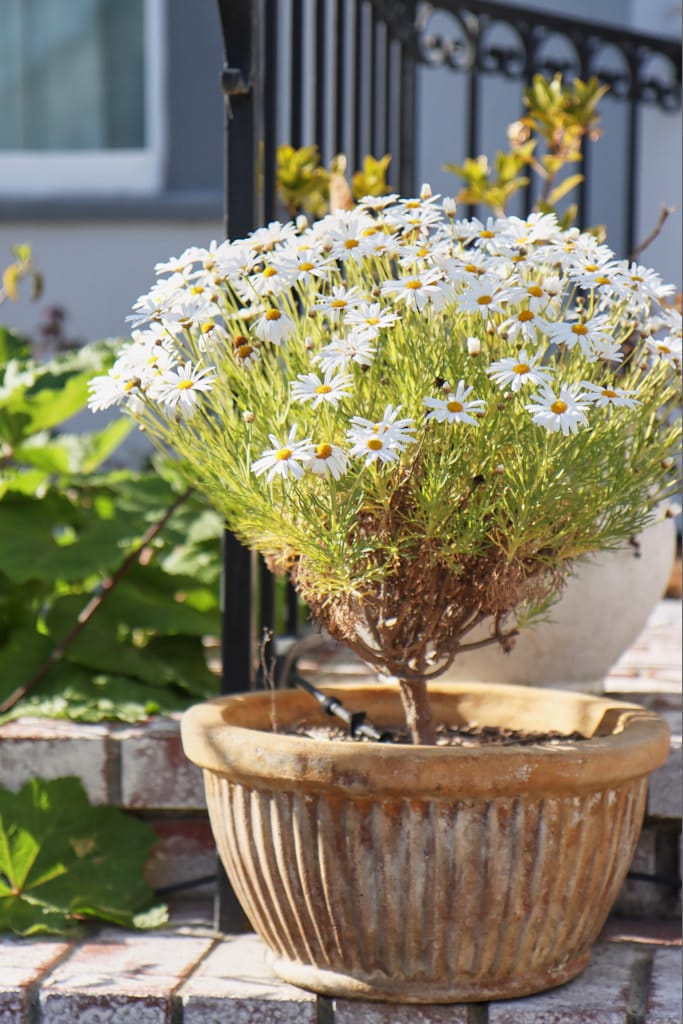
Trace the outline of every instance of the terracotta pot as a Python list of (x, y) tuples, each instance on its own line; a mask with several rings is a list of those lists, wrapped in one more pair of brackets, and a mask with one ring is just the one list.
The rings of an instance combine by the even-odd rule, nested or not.
[[(496, 645), (460, 653), (443, 678), (455, 681), (502, 682), (529, 685), (548, 685), (595, 693), (603, 693), (605, 676), (643, 629), (651, 612), (664, 593), (674, 561), (676, 548), (676, 520), (667, 518), (659, 521), (638, 536), (637, 546), (591, 556), (579, 563), (569, 578), (559, 601), (550, 609), (549, 620), (521, 633), (509, 655)], [(467, 637), (467, 641), (478, 641), (488, 634), (490, 627), (482, 627)]]
[[(430, 687), (437, 717), (450, 723), (474, 722), (530, 730), (582, 731), (592, 741), (490, 748), (417, 747), (309, 739), (270, 731), (274, 721), (280, 729), (300, 721), (329, 722), (307, 694), (297, 691), (261, 692), (215, 700), (189, 709), (181, 724), (186, 756), (203, 768), (209, 812), (219, 852), (235, 890), (253, 926), (273, 952), (275, 973), (295, 984), (329, 995), (415, 1003), (475, 1001), (526, 995), (564, 982), (581, 972), (631, 862), (645, 807), (647, 775), (666, 760), (669, 730), (661, 718), (637, 706), (565, 692), (497, 685), (466, 685), (437, 682)], [(376, 725), (389, 726), (402, 721), (398, 692), (387, 684), (349, 684), (324, 690), (339, 696), (350, 709), (365, 710)]]

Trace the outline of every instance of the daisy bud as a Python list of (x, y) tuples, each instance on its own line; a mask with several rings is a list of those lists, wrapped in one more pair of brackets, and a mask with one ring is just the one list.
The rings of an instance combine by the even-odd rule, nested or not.
[(307, 216), (304, 214), (300, 214), (296, 219), (296, 227), (299, 232), (304, 232), (308, 228), (309, 224)]
[(443, 201), (442, 207), (445, 215), (451, 219), (455, 217), (457, 207), (456, 200), (451, 197), (446, 197)]
[(254, 422), (255, 416), (253, 412), (249, 410), (245, 410), (242, 414), (242, 418), (245, 423), (250, 424)]
[(481, 351), (481, 342), (479, 338), (473, 337), (467, 337), (467, 349), (468, 353), (471, 357), (475, 357), (479, 355)]
[(312, 351), (314, 348), (314, 341), (312, 336), (306, 336), (304, 344), (307, 351)]
[(424, 183), (421, 188), (420, 193), (420, 199), (424, 201), (432, 197), (432, 188), (428, 183)]
[(672, 468), (674, 464), (673, 458), (669, 457), (665, 457), (662, 461), (661, 465), (666, 471)]
[(315, 309), (310, 309), (307, 314), (308, 318), (314, 319), (316, 318), (317, 312)]
[(497, 464), (493, 469), (493, 473), (497, 475), (503, 475), (505, 472), (505, 468), (503, 464)]

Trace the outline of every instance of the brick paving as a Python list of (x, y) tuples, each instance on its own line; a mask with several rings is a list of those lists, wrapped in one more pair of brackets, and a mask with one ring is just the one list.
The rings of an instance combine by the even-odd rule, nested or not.
[[(542, 1024), (681, 1024), (680, 894), (672, 887), (631, 880), (623, 889), (616, 908), (640, 916), (640, 921), (612, 916), (582, 977), (556, 990), (519, 1000), (467, 1006), (403, 1007), (317, 997), (277, 980), (269, 970), (265, 948), (254, 935), (220, 937), (211, 927), (211, 901), (176, 903), (168, 927), (147, 934), (104, 928), (73, 944), (59, 939), (22, 940), (0, 935), (0, 1024), (281, 1024)], [(0, 727), (0, 783), (15, 789), (35, 773), (49, 778), (70, 773), (80, 774), (93, 801), (116, 803), (151, 819), (161, 837), (149, 866), (150, 880), (158, 886), (213, 873), (215, 853), (206, 818), (199, 771), (181, 756), (177, 720), (165, 719), (143, 726), (78, 726), (71, 723), (22, 720)], [(669, 719), (673, 734), (670, 761), (653, 777), (645, 826), (633, 868), (647, 875), (680, 873), (681, 793), (681, 641), (680, 602), (669, 600), (660, 602), (642, 635), (613, 669), (605, 684), (607, 692), (649, 705)], [(321, 660), (334, 679), (357, 676), (362, 669), (330, 647)]]

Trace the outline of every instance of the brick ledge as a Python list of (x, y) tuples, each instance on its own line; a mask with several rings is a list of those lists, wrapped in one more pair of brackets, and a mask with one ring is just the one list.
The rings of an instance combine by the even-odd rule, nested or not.
[(266, 949), (254, 934), (219, 937), (210, 924), (211, 904), (199, 903), (175, 909), (168, 927), (151, 933), (131, 933), (107, 927), (74, 944), (52, 938), (28, 942), (12, 938), (0, 938), (0, 1020), (5, 1024), (68, 1024), (77, 1021), (118, 1024), (207, 1024), (356, 1024), (550, 1024), (680, 1024), (681, 984), (681, 939), (673, 923), (649, 922), (645, 928), (639, 923), (610, 920), (585, 972), (571, 983), (543, 994), (522, 999), (485, 1004), (415, 1007), (320, 998), (275, 979), (268, 966)]

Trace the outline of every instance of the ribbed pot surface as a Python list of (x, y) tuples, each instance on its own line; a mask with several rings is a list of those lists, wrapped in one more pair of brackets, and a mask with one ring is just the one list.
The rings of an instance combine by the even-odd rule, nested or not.
[[(364, 745), (364, 756), (375, 750), (383, 766), (376, 779), (369, 776), (365, 759), (354, 776), (353, 761), (338, 768), (311, 769), (309, 785), (300, 766), (288, 773), (269, 761), (268, 740), (299, 746), (322, 741), (252, 734), (254, 777), (246, 779), (242, 753), (234, 770), (203, 764), (210, 817), (220, 855), (239, 899), (253, 925), (275, 955), (274, 968), (285, 979), (327, 994), (421, 1003), (493, 999), (528, 994), (566, 981), (581, 971), (629, 866), (644, 815), (647, 775), (596, 785), (586, 765), (588, 746), (606, 744), (606, 738), (542, 750), (554, 760), (546, 789), (536, 767), (524, 772), (514, 757), (507, 764), (499, 752), (501, 784), (488, 794), (477, 793), (477, 751), (438, 748), (438, 758), (451, 770), (442, 786), (432, 769), (429, 793), (419, 796), (419, 781), (410, 763), (411, 748), (403, 748), (405, 787), (379, 744)], [(576, 762), (564, 775), (578, 778), (578, 790), (572, 791), (557, 764), (563, 757)], [(184, 742), (193, 760), (192, 743), (184, 723)]]

